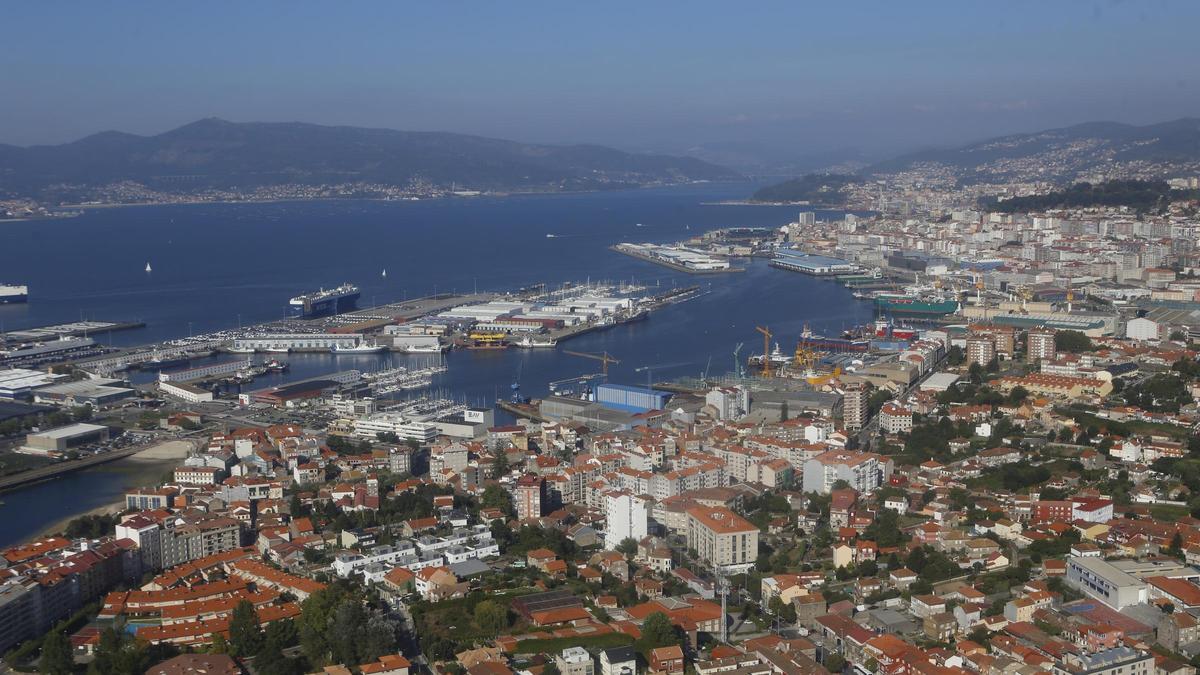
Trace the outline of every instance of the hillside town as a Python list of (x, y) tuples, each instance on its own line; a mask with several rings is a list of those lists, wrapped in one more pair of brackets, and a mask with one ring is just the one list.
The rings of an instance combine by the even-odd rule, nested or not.
[[(754, 675), (832, 673), (1191, 675), (1200, 663), (1200, 421), (1200, 290), (1195, 203), (1179, 202), (1154, 215), (1111, 207), (1010, 214), (959, 208), (904, 217), (890, 213), (821, 222), (811, 213), (724, 254), (785, 257), (782, 269), (827, 277), (877, 304), (881, 317), (866, 336), (801, 336), (795, 354), (763, 354), (725, 378), (640, 388), (602, 382), (589, 394), (513, 401), (501, 421), (491, 408), (466, 407), (418, 423), (332, 389), (313, 390), (294, 423), (269, 419), (300, 404), (285, 397), (219, 404), (182, 397), (159, 381), (153, 432), (188, 439), (190, 452), (160, 480), (125, 490), (123, 509), (74, 519), (63, 532), (3, 550), (0, 645), (10, 666), (65, 672), (353, 673), (487, 675)], [(11, 395), (35, 399), (46, 385), (63, 395), (36, 399), (61, 408), (58, 428), (30, 430), (24, 450), (55, 458), (112, 441), (102, 418), (129, 397), (84, 399), (86, 389), (54, 380)]]

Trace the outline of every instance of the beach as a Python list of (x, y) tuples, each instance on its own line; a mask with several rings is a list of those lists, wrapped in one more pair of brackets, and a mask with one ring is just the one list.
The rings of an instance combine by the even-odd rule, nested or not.
[[(182, 462), (194, 448), (195, 441), (174, 440), (157, 444), (129, 457), (113, 462), (110, 467), (126, 475), (132, 483), (155, 481), (165, 472)], [(62, 532), (70, 521), (88, 515), (107, 515), (119, 513), (124, 510), (125, 504), (122, 499), (61, 518), (28, 539), (35, 539)]]

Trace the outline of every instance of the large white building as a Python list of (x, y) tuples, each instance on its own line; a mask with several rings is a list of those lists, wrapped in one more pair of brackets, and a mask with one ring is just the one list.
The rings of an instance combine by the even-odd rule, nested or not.
[(1161, 339), (1161, 325), (1150, 319), (1141, 317), (1129, 320), (1126, 325), (1126, 338), (1129, 339), (1143, 341), (1156, 341)]
[(816, 492), (827, 495), (838, 480), (844, 480), (861, 494), (870, 493), (882, 485), (890, 477), (892, 470), (892, 460), (873, 453), (862, 453), (840, 450), (834, 450), (822, 454), (805, 462), (803, 470), (803, 492)]
[(381, 433), (393, 433), (402, 440), (415, 440), (421, 443), (431, 443), (438, 436), (438, 429), (436, 425), (431, 423), (413, 421), (401, 415), (389, 413), (376, 413), (364, 418), (353, 420), (354, 435), (359, 438), (374, 439)]
[(606, 525), (605, 530), (605, 548), (614, 551), (620, 543), (628, 537), (638, 541), (648, 535), (648, 517), (649, 509), (645, 500), (626, 491), (621, 490), (608, 492), (605, 496)]
[(892, 402), (888, 402), (882, 408), (880, 412), (880, 426), (883, 431), (890, 434), (906, 433), (911, 430), (913, 423), (913, 415), (912, 411), (899, 404)]
[(1067, 559), (1066, 583), (1072, 587), (1118, 611), (1128, 606), (1148, 602), (1149, 596), (1146, 583), (1125, 571), (1104, 560), (1092, 557), (1078, 557), (1072, 556)]
[(718, 419), (725, 420), (736, 420), (746, 415), (750, 409), (749, 392), (745, 387), (717, 387), (707, 392), (705, 399), (706, 404), (712, 406), (716, 409)]

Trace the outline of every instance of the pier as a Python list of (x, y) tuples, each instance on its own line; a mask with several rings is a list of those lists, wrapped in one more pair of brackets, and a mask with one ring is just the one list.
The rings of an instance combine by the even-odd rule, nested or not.
[(676, 248), (646, 244), (618, 244), (610, 247), (610, 249), (623, 254), (675, 270), (691, 274), (717, 274), (739, 272), (745, 272), (744, 268), (730, 266), (729, 262), (699, 251), (683, 248)]
[(136, 329), (145, 327), (145, 323), (141, 322), (81, 321), (75, 322), (54, 324), (4, 332), (0, 334), (0, 341), (21, 342), (43, 342), (58, 339), (64, 337), (76, 337)]

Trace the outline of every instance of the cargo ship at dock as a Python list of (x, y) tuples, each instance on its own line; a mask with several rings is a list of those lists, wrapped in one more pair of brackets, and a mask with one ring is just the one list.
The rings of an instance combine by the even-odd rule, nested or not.
[(896, 316), (936, 319), (958, 312), (960, 305), (956, 300), (928, 300), (912, 297), (880, 295), (875, 297), (876, 309), (881, 313)]
[(332, 289), (320, 289), (316, 292), (305, 294), (291, 298), (288, 305), (289, 315), (296, 318), (312, 318), (342, 313), (356, 309), (360, 294), (360, 289), (353, 284), (347, 283)]

